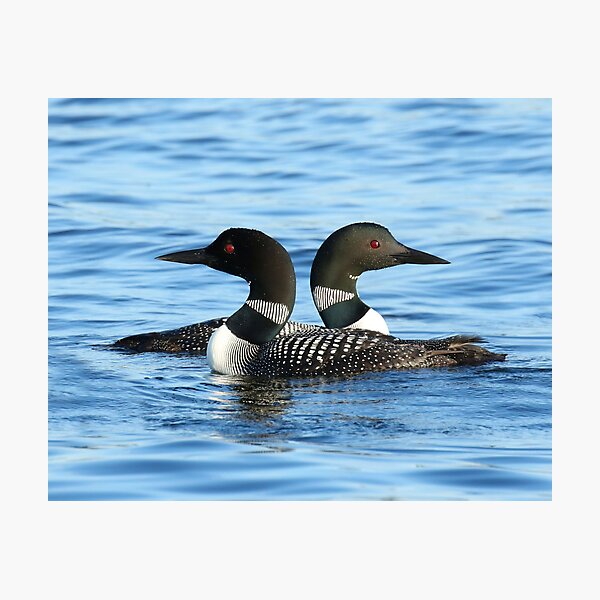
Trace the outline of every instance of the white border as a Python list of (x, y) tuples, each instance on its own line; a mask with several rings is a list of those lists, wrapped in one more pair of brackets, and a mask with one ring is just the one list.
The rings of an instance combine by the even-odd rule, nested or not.
[[(422, 598), (480, 598), (584, 596), (596, 588), (587, 540), (594, 544), (599, 521), (591, 509), (596, 476), (597, 383), (589, 381), (596, 355), (590, 343), (597, 338), (597, 248), (597, 97), (594, 89), (598, 40), (592, 3), (572, 2), (563, 8), (534, 1), (477, 2), (359, 3), (221, 2), (217, 8), (201, 3), (142, 4), (121, 2), (20, 4), (3, 9), (4, 91), (2, 101), (3, 194), (4, 358), (4, 537), (7, 597), (31, 597), (36, 591), (52, 598), (160, 597), (194, 593), (211, 597), (379, 597), (390, 594)], [(505, 96), (554, 98), (554, 427), (554, 501), (543, 503), (289, 503), (47, 503), (46, 498), (47, 364), (46, 347), (46, 98), (68, 96), (392, 96)]]

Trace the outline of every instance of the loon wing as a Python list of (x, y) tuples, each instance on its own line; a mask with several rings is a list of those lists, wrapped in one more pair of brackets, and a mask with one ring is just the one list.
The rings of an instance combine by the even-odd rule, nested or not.
[(181, 352), (205, 355), (208, 341), (213, 332), (225, 322), (227, 318), (223, 317), (171, 330), (133, 335), (117, 340), (112, 347), (127, 349), (137, 352), (162, 352), (177, 353)]
[[(152, 332), (133, 335), (117, 340), (111, 347), (122, 349), (126, 349), (136, 352), (151, 352), (184, 353), (206, 355), (208, 342), (213, 332), (226, 322), (226, 317), (205, 321), (175, 329), (157, 332)], [(320, 326), (288, 321), (277, 336), (282, 337), (295, 333), (316, 331), (324, 328)]]

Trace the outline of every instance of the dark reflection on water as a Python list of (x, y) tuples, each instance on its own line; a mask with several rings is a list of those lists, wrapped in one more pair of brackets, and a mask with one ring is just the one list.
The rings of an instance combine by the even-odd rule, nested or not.
[(217, 402), (228, 403), (235, 411), (236, 417), (253, 422), (272, 422), (283, 415), (292, 403), (292, 388), (289, 382), (284, 380), (264, 381), (239, 378), (221, 375), (213, 375), (217, 386), (209, 397)]
[[(551, 498), (551, 113), (549, 101), (464, 99), (357, 100), (329, 99), (268, 100), (63, 99), (49, 103), (49, 498), (60, 499), (547, 499)], [(219, 231), (234, 225), (260, 228), (278, 239), (290, 251), (299, 279), (294, 319), (318, 323), (307, 284), (314, 250), (336, 227), (360, 220), (381, 222), (405, 243), (449, 259), (450, 266), (409, 266), (365, 274), (358, 283), (361, 295), (384, 315), (393, 333), (406, 337), (431, 337), (456, 333), (481, 333), (492, 347), (510, 353), (507, 363), (467, 369), (369, 374), (346, 379), (259, 382), (210, 374), (205, 358), (106, 351), (107, 344), (124, 334), (170, 328), (232, 313), (246, 297), (246, 284), (217, 272), (154, 261), (157, 254), (210, 242)]]

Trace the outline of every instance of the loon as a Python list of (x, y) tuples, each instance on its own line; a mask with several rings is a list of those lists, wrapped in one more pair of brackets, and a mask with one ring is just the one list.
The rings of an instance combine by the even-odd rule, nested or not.
[(241, 228), (232, 228), (222, 232), (208, 247), (163, 255), (160, 259), (189, 264), (201, 264), (245, 279), (250, 284), (250, 292), (244, 304), (212, 333), (207, 346), (208, 364), (214, 372), (229, 375), (249, 375), (257, 377), (279, 377), (349, 375), (363, 372), (413, 368), (475, 365), (497, 360), (504, 360), (505, 355), (493, 353), (473, 343), (482, 339), (475, 336), (454, 336), (449, 338), (409, 342), (370, 330), (314, 327), (295, 331), (286, 336), (278, 336), (291, 315), (295, 302), (296, 281), (293, 265), (285, 248), (274, 239), (257, 230)]
[[(360, 299), (356, 287), (360, 275), (366, 271), (404, 264), (449, 264), (449, 261), (427, 253), (407, 247), (396, 240), (387, 228), (375, 223), (353, 223), (335, 231), (323, 243), (316, 254), (311, 268), (310, 281), (313, 300), (324, 324), (329, 328), (352, 328), (373, 330), (388, 335), (389, 329), (383, 317)], [(226, 318), (222, 317), (172, 330), (139, 334), (126, 337), (114, 342), (115, 347), (126, 348), (140, 352), (148, 351), (181, 352), (205, 354), (210, 335), (225, 322)], [(288, 321), (277, 335), (286, 336), (297, 331), (311, 332), (319, 326)], [(157, 257), (162, 260), (174, 260), (168, 255)]]
[(327, 328), (346, 328), (367, 329), (389, 335), (389, 330), (384, 318), (376, 311), (361, 300), (356, 289), (357, 281), (363, 272), (404, 264), (449, 264), (449, 261), (427, 253), (407, 247), (396, 240), (386, 227), (373, 223), (355, 223), (338, 229), (326, 239), (318, 250), (312, 265), (310, 277), (311, 290), (314, 302), (324, 323)]

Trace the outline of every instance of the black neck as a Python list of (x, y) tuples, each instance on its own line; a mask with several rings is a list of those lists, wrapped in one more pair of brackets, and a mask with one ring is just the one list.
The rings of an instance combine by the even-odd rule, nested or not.
[(313, 262), (310, 279), (311, 289), (314, 298), (315, 288), (319, 286), (330, 289), (343, 291), (355, 295), (352, 299), (338, 302), (319, 312), (324, 324), (329, 328), (344, 328), (354, 323), (364, 316), (370, 308), (359, 298), (356, 286), (358, 278), (361, 273), (351, 260), (346, 260), (342, 253), (333, 251), (333, 249), (323, 245), (317, 253)]
[(356, 294), (356, 284), (358, 277), (361, 273), (352, 263), (352, 259), (346, 260), (342, 252), (334, 252), (334, 249), (323, 245), (318, 251), (313, 261), (310, 277), (311, 290), (317, 286), (321, 286), (346, 291)]
[(343, 328), (353, 324), (362, 318), (370, 309), (357, 295), (353, 299), (337, 303), (325, 309), (319, 313), (324, 324), (329, 328)]
[[(295, 303), (296, 283), (295, 274), (291, 260), (286, 251), (281, 247), (282, 252), (278, 251), (270, 252), (268, 257), (264, 257), (260, 271), (250, 282), (250, 292), (246, 302), (254, 303), (255, 308), (245, 303), (240, 309), (227, 319), (227, 327), (238, 337), (255, 344), (262, 344), (269, 341), (275, 337), (283, 327), (291, 314)], [(284, 322), (276, 322), (281, 320), (282, 315), (286, 315)], [(270, 314), (272, 318), (265, 316), (260, 312)], [(278, 306), (269, 305), (265, 307), (266, 303), (273, 303)]]

